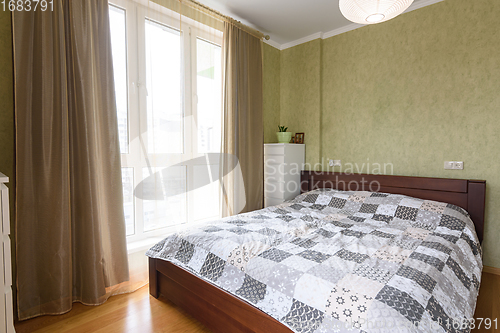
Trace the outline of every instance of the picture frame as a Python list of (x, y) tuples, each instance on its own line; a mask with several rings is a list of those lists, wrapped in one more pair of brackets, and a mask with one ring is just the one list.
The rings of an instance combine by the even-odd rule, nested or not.
[(304, 133), (296, 133), (294, 139), (296, 140), (294, 140), (296, 144), (303, 144), (304, 142)]

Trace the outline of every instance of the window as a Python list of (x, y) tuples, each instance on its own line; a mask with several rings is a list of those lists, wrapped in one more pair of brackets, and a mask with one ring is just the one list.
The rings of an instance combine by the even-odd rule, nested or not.
[(147, 19), (145, 23), (146, 51), (146, 84), (148, 93), (147, 100), (147, 117), (148, 151), (158, 153), (173, 153), (182, 154), (184, 150), (184, 119), (183, 105), (181, 97), (183, 92), (181, 70), (185, 74), (182, 70), (181, 47), (181, 32)]
[(202, 24), (190, 24), (188, 18), (180, 25), (176, 18), (162, 12), (161, 7), (151, 4), (149, 9), (129, 0), (113, 0), (110, 6), (110, 22), (120, 145), (122, 157), (122, 174), (125, 218), (128, 241), (133, 242), (164, 235), (179, 225), (220, 217), (218, 176), (219, 172), (218, 157), (206, 154), (220, 153), (221, 139), (221, 101), (222, 97), (221, 46), (222, 32), (209, 33)]
[(221, 69), (221, 50), (220, 46), (199, 38), (197, 38), (197, 86), (198, 106), (197, 110), (198, 122), (198, 152), (204, 153), (215, 152), (219, 152), (221, 144), (221, 93), (220, 93), (222, 85), (221, 80), (222, 76)]
[(128, 142), (129, 138), (128, 133), (128, 103), (127, 80), (127, 56), (125, 16), (125, 10), (110, 5), (110, 30), (112, 42), (113, 65), (114, 69), (115, 94), (118, 118), (119, 135), (120, 147), (121, 153), (128, 153)]

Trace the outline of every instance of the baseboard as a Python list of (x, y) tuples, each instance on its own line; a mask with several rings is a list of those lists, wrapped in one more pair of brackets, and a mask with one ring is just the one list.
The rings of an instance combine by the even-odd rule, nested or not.
[(493, 267), (487, 266), (483, 266), (483, 272), (497, 275), (500, 275), (500, 268)]

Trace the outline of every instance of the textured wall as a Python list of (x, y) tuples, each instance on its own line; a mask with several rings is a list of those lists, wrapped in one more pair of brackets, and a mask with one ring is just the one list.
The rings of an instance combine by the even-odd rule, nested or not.
[(321, 91), (321, 47), (322, 41), (318, 39), (281, 51), (280, 76), (280, 121), (281, 125), (288, 126), (290, 132), (305, 132), (306, 154), (306, 161), (310, 166), (305, 168), (314, 169), (314, 164), (320, 160), (320, 151)]
[(280, 51), (277, 49), (263, 42), (263, 102), (264, 124), (264, 143), (272, 143), (277, 142), (276, 134), (280, 120)]
[[(14, 203), (14, 191), (15, 187), (14, 178), (14, 109), (13, 82), (12, 46), (11, 21), (10, 11), (0, 11), (0, 171), (9, 177), (10, 183), (8, 185), (10, 194), (11, 232), (12, 259), (13, 273), (15, 273), (15, 252)], [(16, 298), (16, 291), (13, 287), (13, 291), (14, 301)], [(13, 280), (15, 282), (15, 275)]]
[[(500, 236), (500, 169), (497, 164), (500, 159), (500, 93), (500, 31), (498, 27), (500, 12), (500, 0), (447, 0), (409, 13), (385, 23), (366, 27), (323, 40), (321, 46), (306, 44), (282, 51), (281, 64), (281, 122), (297, 126), (306, 133), (307, 152), (313, 150), (314, 159), (329, 158), (341, 159), (343, 163), (356, 163), (365, 173), (369, 162), (371, 172), (377, 163), (392, 163), (394, 173), (399, 175), (486, 179), (487, 183), (487, 209), (484, 248), (484, 264), (500, 268), (500, 247), (496, 243)], [(443, 170), (443, 162), (447, 160), (465, 161), (464, 171)], [(321, 59), (321, 87), (319, 89), (315, 66), (311, 66), (310, 59)], [(308, 140), (318, 129), (317, 123), (309, 118), (321, 121), (320, 141)], [(321, 105), (321, 113), (317, 112), (317, 105)], [(304, 108), (307, 104), (315, 107)]]
[(11, 197), (10, 201), (11, 205), (11, 215), (14, 216), (13, 212), (14, 202), (13, 194), (14, 184), (14, 116), (13, 77), (12, 51), (11, 18), (10, 11), (0, 11), (0, 107), (0, 171), (10, 178), (9, 186)]

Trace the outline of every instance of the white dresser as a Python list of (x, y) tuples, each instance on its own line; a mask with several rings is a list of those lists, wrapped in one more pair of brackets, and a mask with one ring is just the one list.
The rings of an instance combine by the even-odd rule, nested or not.
[(8, 177), (1, 173), (0, 174), (0, 222), (2, 234), (2, 243), (1, 256), (2, 264), (0, 270), (0, 291), (3, 299), (0, 300), (0, 332), (14, 332), (13, 317), (12, 279), (11, 256), (10, 229), (9, 204), (9, 194), (7, 186), (5, 184), (9, 181)]
[(294, 199), (300, 192), (300, 173), (303, 168), (305, 160), (305, 144), (275, 143), (277, 144), (264, 144), (264, 207), (277, 205), (282, 203), (286, 200)]

